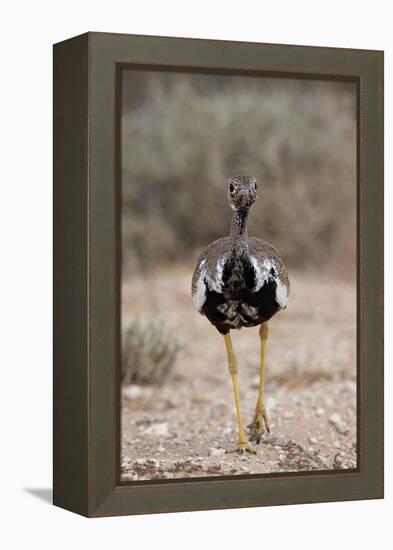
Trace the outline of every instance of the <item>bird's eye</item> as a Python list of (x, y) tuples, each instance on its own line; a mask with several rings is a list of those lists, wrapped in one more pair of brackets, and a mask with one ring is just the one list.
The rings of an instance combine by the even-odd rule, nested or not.
[(233, 193), (234, 189), (234, 186), (231, 182), (229, 185), (229, 189), (230, 193)]
[(255, 182), (254, 186), (255, 192), (257, 189), (257, 185)]

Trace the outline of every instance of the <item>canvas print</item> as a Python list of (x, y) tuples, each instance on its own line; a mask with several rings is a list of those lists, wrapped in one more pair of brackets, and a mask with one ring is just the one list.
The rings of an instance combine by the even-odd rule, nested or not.
[(121, 220), (121, 372), (120, 469), (122, 482), (314, 472), (357, 468), (356, 246), (357, 92), (354, 83), (317, 80), (124, 68), (121, 72), (119, 117)]

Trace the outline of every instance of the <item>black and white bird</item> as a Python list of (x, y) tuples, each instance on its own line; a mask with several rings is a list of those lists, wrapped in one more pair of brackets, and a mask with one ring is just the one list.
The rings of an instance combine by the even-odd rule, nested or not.
[(239, 431), (239, 441), (233, 451), (255, 453), (247, 438), (241, 413), (237, 374), (238, 370), (236, 357), (233, 351), (230, 330), (260, 325), (261, 357), (259, 392), (254, 418), (250, 426), (250, 440), (259, 443), (265, 427), (270, 432), (269, 421), (264, 400), (265, 368), (265, 357), (268, 332), (268, 321), (279, 311), (287, 307), (290, 285), (287, 270), (276, 248), (267, 242), (258, 238), (248, 236), (247, 226), (249, 213), (257, 198), (257, 186), (255, 177), (235, 176), (228, 181), (228, 200), (233, 211), (230, 236), (218, 239), (209, 245), (199, 256), (192, 280), (192, 299), (197, 310), (208, 319), (224, 337), (228, 360), (228, 368), (233, 384)]

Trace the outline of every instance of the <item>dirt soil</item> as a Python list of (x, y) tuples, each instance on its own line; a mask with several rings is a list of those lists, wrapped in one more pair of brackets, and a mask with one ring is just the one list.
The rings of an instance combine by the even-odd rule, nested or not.
[[(355, 286), (347, 281), (339, 281), (313, 273), (291, 273), (291, 293), (288, 308), (271, 320), (267, 354), (266, 405), (270, 416), (271, 430), (255, 448), (256, 455), (225, 453), (237, 442), (237, 425), (231, 380), (227, 370), (224, 339), (208, 321), (194, 310), (190, 296), (190, 279), (193, 266), (173, 266), (147, 275), (127, 277), (123, 285), (123, 325), (136, 313), (143, 318), (163, 314), (185, 346), (169, 377), (162, 386), (123, 386), (122, 391), (122, 451), (121, 464), (122, 480), (136, 480), (252, 474), (352, 468), (356, 468), (356, 311)], [(257, 399), (260, 347), (257, 328), (231, 332), (239, 364), (239, 381), (242, 410), (246, 425), (251, 421)]]

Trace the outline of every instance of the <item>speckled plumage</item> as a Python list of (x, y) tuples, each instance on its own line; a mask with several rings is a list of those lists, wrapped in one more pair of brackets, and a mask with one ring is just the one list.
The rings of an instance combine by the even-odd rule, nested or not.
[(290, 286), (287, 270), (276, 248), (264, 240), (248, 236), (247, 225), (249, 211), (256, 199), (256, 186), (254, 178), (237, 177), (230, 180), (236, 184), (238, 189), (247, 188), (233, 196), (228, 192), (231, 205), (235, 211), (232, 220), (230, 236), (218, 239), (209, 245), (199, 256), (192, 280), (192, 299), (198, 311), (212, 322), (221, 333), (225, 334), (231, 329), (257, 325), (267, 321), (278, 311), (286, 307)]

